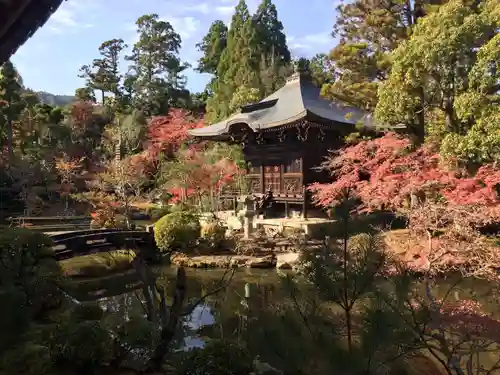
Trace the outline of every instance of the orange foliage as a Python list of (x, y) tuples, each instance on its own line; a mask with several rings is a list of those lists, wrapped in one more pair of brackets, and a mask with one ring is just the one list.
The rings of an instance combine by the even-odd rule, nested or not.
[(73, 187), (73, 179), (77, 172), (82, 168), (82, 164), (85, 158), (70, 158), (67, 154), (63, 154), (62, 156), (55, 159), (55, 164), (54, 166), (60, 178), (60, 190), (65, 193), (69, 193)]
[(151, 156), (156, 157), (159, 153), (163, 153), (170, 158), (179, 149), (181, 145), (189, 139), (188, 130), (204, 126), (203, 119), (198, 119), (190, 117), (189, 113), (181, 109), (171, 109), (167, 116), (160, 116), (154, 117), (149, 121), (148, 128), (148, 143), (147, 148)]

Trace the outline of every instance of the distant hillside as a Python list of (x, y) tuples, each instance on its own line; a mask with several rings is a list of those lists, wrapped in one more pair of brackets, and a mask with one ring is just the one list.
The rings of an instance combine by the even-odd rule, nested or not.
[(37, 94), (42, 102), (53, 106), (65, 106), (75, 100), (75, 96), (65, 95), (56, 95), (49, 93), (41, 91), (42, 92), (37, 92)]

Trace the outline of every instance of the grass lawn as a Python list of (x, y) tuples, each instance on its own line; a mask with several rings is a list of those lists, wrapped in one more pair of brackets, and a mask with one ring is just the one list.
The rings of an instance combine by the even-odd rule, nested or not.
[(155, 223), (155, 221), (153, 220), (132, 220), (132, 221), (136, 226), (137, 229), (145, 229), (146, 227), (147, 226)]
[(110, 252), (93, 254), (71, 258), (60, 262), (61, 267), (63, 268), (64, 274), (70, 277), (100, 277), (115, 273), (122, 272), (131, 269), (132, 265), (131, 263), (135, 256), (135, 252), (132, 250), (118, 250)]

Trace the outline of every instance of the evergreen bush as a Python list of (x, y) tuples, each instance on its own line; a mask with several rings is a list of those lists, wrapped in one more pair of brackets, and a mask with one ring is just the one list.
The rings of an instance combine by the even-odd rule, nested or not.
[(174, 250), (186, 251), (194, 245), (200, 236), (201, 228), (197, 215), (190, 212), (182, 211), (177, 211), (166, 215), (156, 222), (154, 228), (155, 241), (159, 249), (164, 252), (168, 252)]

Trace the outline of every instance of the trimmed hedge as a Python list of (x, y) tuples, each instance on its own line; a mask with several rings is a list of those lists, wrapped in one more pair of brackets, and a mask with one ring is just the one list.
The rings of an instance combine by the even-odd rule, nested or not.
[(198, 216), (186, 211), (177, 211), (164, 216), (154, 224), (154, 230), (155, 240), (159, 249), (163, 252), (168, 252), (176, 250), (187, 251), (194, 246), (200, 236), (201, 228)]

